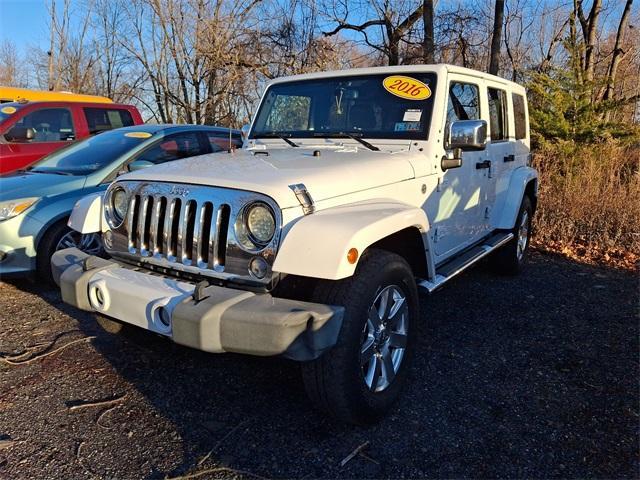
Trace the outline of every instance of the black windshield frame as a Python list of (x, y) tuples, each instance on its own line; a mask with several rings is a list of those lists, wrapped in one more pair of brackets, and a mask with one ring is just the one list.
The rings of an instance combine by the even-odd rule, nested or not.
[[(249, 139), (272, 138), (276, 136), (283, 136), (287, 138), (320, 138), (325, 133), (327, 138), (338, 135), (350, 134), (363, 138), (401, 140), (428, 140), (434, 107), (434, 101), (437, 85), (437, 74), (433, 72), (386, 72), (382, 74), (373, 74), (327, 77), (276, 83), (268, 87), (263, 98), (249, 134)], [(331, 102), (337, 102), (337, 93), (342, 89), (352, 89), (360, 95), (354, 101), (371, 108), (377, 125), (372, 128), (350, 128), (338, 125), (332, 128), (330, 116)], [(308, 98), (308, 125), (306, 129), (275, 129), (265, 127), (279, 97)], [(399, 75), (410, 77), (425, 83), (431, 91), (431, 95), (422, 101), (404, 98), (391, 93), (383, 87), (384, 78)], [(420, 122), (409, 122), (401, 120), (409, 110), (421, 111)], [(397, 131), (398, 123), (411, 123), (413, 130)], [(387, 128), (393, 123), (394, 129)], [(321, 128), (314, 127), (318, 123)], [(416, 123), (420, 124), (418, 129)]]

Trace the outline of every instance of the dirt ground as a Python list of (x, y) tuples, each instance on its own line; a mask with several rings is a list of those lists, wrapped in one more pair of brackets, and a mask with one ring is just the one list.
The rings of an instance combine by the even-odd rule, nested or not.
[[(516, 278), (498, 277), (480, 265), (432, 296), (422, 295), (420, 334), (411, 381), (396, 409), (381, 424), (363, 429), (335, 423), (314, 411), (305, 396), (297, 365), (287, 360), (204, 354), (146, 334), (124, 339), (99, 331), (90, 316), (64, 306), (56, 290), (24, 281), (0, 282), (0, 478), (161, 478), (193, 475), (202, 478), (265, 478), (576, 477), (635, 478), (639, 477), (639, 294), (637, 274), (584, 265), (533, 251), (526, 273)], [(362, 451), (342, 467), (340, 462), (363, 443)]]

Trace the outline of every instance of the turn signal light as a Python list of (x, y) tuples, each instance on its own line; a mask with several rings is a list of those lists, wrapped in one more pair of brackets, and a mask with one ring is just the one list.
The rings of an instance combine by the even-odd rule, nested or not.
[(358, 258), (358, 250), (354, 248), (352, 248), (348, 251), (347, 255), (347, 259), (350, 264), (354, 264), (357, 262)]

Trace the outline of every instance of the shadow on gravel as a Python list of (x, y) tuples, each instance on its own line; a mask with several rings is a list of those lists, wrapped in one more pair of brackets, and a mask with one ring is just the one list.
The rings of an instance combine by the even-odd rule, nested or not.
[[(89, 317), (63, 305), (56, 293), (23, 283), (17, 285), (44, 296), (51, 304), (78, 319), (80, 328), (97, 337), (93, 345), (125, 381), (146, 397), (158, 415), (175, 424), (182, 450), (181, 463), (169, 471), (151, 471), (150, 477), (174, 476), (218, 466), (266, 477), (309, 478), (412, 477), (634, 477), (638, 475), (639, 370), (638, 283), (636, 276), (624, 272), (586, 266), (534, 251), (526, 272), (517, 278), (497, 277), (482, 267), (472, 269), (437, 294), (420, 298), (422, 315), (412, 380), (394, 412), (379, 425), (363, 429), (337, 424), (313, 411), (306, 399), (297, 365), (289, 361), (230, 355), (211, 355), (177, 346), (163, 339), (143, 334), (130, 338), (113, 337), (98, 330)], [(357, 456), (342, 468), (340, 461), (367, 440), (366, 456)]]

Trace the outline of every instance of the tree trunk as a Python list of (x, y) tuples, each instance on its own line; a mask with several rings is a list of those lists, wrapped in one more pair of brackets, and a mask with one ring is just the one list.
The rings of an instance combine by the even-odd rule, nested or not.
[(423, 0), (423, 21), (424, 25), (423, 62), (426, 64), (431, 64), (435, 63), (434, 29), (433, 21), (434, 9), (433, 0)]
[(489, 55), (489, 73), (493, 75), (497, 75), (500, 68), (500, 47), (502, 44), (502, 25), (504, 21), (504, 0), (496, 0), (495, 16), (493, 20), (493, 34), (491, 37), (491, 51)]
[(490, 74), (497, 75), (499, 71), (499, 64), (501, 48), (503, 23), (504, 19), (504, 0), (495, 0), (495, 15), (494, 20), (489, 63), (488, 70)]
[[(614, 90), (618, 67), (623, 56), (624, 52), (622, 46), (623, 37), (627, 27), (629, 14), (632, 6), (633, 0), (627, 0), (625, 6), (618, 28), (611, 62), (608, 71), (607, 80), (607, 84), (603, 99), (604, 100), (609, 100), (613, 98)], [(610, 112), (608, 109), (604, 117), (607, 122), (610, 118)]]

